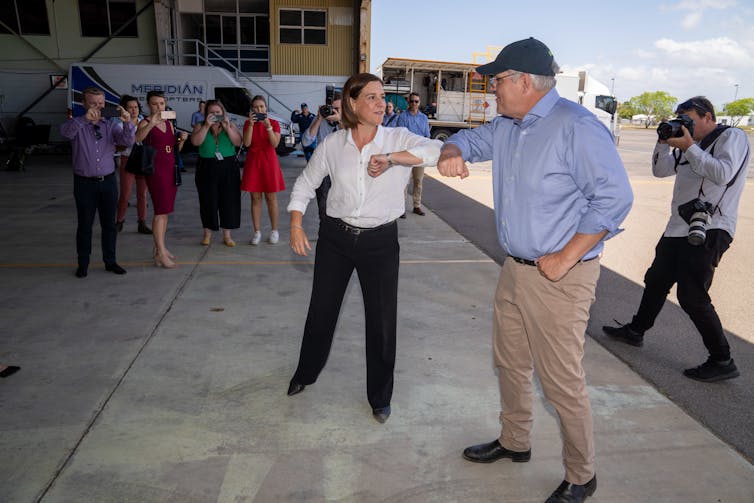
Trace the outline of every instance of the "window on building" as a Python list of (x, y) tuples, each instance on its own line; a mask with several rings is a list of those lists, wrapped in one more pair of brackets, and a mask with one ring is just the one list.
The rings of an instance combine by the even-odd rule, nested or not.
[(0, 25), (0, 33), (17, 33), (23, 35), (50, 35), (47, 8), (45, 0), (5, 0), (0, 2), (0, 21), (13, 31), (8, 30), (5, 26)]
[(78, 0), (81, 25), (81, 34), (85, 37), (107, 37), (112, 35), (122, 28), (124, 29), (118, 33), (118, 37), (138, 37), (137, 23), (135, 19), (126, 25), (126, 23), (136, 15), (136, 9), (135, 0)]
[(285, 44), (306, 44), (325, 45), (327, 42), (327, 22), (325, 10), (285, 9), (280, 9), (280, 28), (279, 35), (280, 43)]

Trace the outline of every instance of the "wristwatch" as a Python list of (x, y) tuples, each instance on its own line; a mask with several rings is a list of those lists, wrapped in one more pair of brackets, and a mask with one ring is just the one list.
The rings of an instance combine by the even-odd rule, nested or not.
[(392, 167), (395, 163), (394, 162), (391, 158), (391, 153), (387, 153), (386, 157), (388, 164), (388, 168)]

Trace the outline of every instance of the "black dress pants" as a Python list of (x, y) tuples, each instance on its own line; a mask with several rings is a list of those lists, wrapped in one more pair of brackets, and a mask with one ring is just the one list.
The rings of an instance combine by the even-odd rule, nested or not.
[(212, 230), (217, 231), (221, 227), (225, 229), (236, 229), (240, 227), (241, 209), (240, 172), (234, 158), (226, 158), (221, 161), (214, 158), (201, 158), (197, 166), (195, 177), (195, 183), (199, 197), (200, 215), (203, 227)]
[(354, 268), (358, 275), (364, 302), (366, 330), (367, 388), (368, 400), (373, 409), (390, 405), (393, 387), (396, 345), (397, 293), (399, 261), (399, 247), (396, 222), (375, 229), (361, 232), (350, 229), (337, 219), (326, 217), (320, 224), (319, 238), (316, 247), (313, 286), (297, 370), (293, 379), (302, 384), (313, 384), (325, 365), (331, 348), (334, 333), (344, 295)]
[(719, 318), (709, 296), (708, 291), (712, 283), (714, 272), (723, 254), (730, 246), (732, 239), (726, 231), (718, 229), (707, 230), (707, 237), (704, 245), (696, 246), (689, 244), (686, 237), (662, 237), (656, 247), (656, 257), (645, 275), (645, 287), (639, 308), (631, 323), (632, 328), (642, 333), (652, 327), (664, 304), (671, 287), (677, 282), (677, 295), (680, 306), (689, 316), (701, 335), (705, 346), (713, 360), (722, 361), (730, 359), (730, 350)]
[(118, 195), (118, 189), (115, 175), (113, 174), (97, 178), (91, 178), (74, 175), (74, 195), (77, 212), (76, 246), (79, 266), (85, 268), (89, 266), (92, 244), (92, 232), (95, 215), (98, 212), (102, 234), (101, 245), (104, 264), (112, 264), (116, 262), (116, 244), (117, 234), (115, 222), (116, 218)]

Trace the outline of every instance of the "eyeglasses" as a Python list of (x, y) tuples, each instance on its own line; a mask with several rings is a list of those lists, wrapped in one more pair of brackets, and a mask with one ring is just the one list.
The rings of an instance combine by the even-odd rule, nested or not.
[(495, 87), (500, 84), (503, 80), (509, 77), (511, 77), (515, 75), (519, 75), (521, 72), (514, 71), (510, 73), (502, 76), (491, 76), (489, 82), (490, 86)]
[(95, 124), (93, 125), (95, 137), (97, 140), (101, 140), (103, 136), (102, 137), (100, 125)]
[(408, 101), (411, 103), (418, 103), (421, 101), (417, 99), (413, 99)]

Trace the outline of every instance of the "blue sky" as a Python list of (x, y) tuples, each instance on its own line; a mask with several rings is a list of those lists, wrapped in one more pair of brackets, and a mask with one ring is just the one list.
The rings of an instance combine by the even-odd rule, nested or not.
[(697, 0), (663, 1), (633, 0), (611, 1), (547, 0), (520, 2), (496, 1), (491, 2), (410, 0), (372, 0), (372, 30), (370, 64), (373, 70), (388, 57), (471, 62), (473, 52), (485, 52), (488, 46), (503, 46), (509, 42), (533, 36), (547, 44), (564, 71), (587, 70), (596, 78), (610, 87), (614, 78), (614, 92), (621, 102), (646, 91), (666, 91), (681, 101), (697, 94), (706, 95), (718, 108), (735, 98), (754, 97), (754, 0)]

